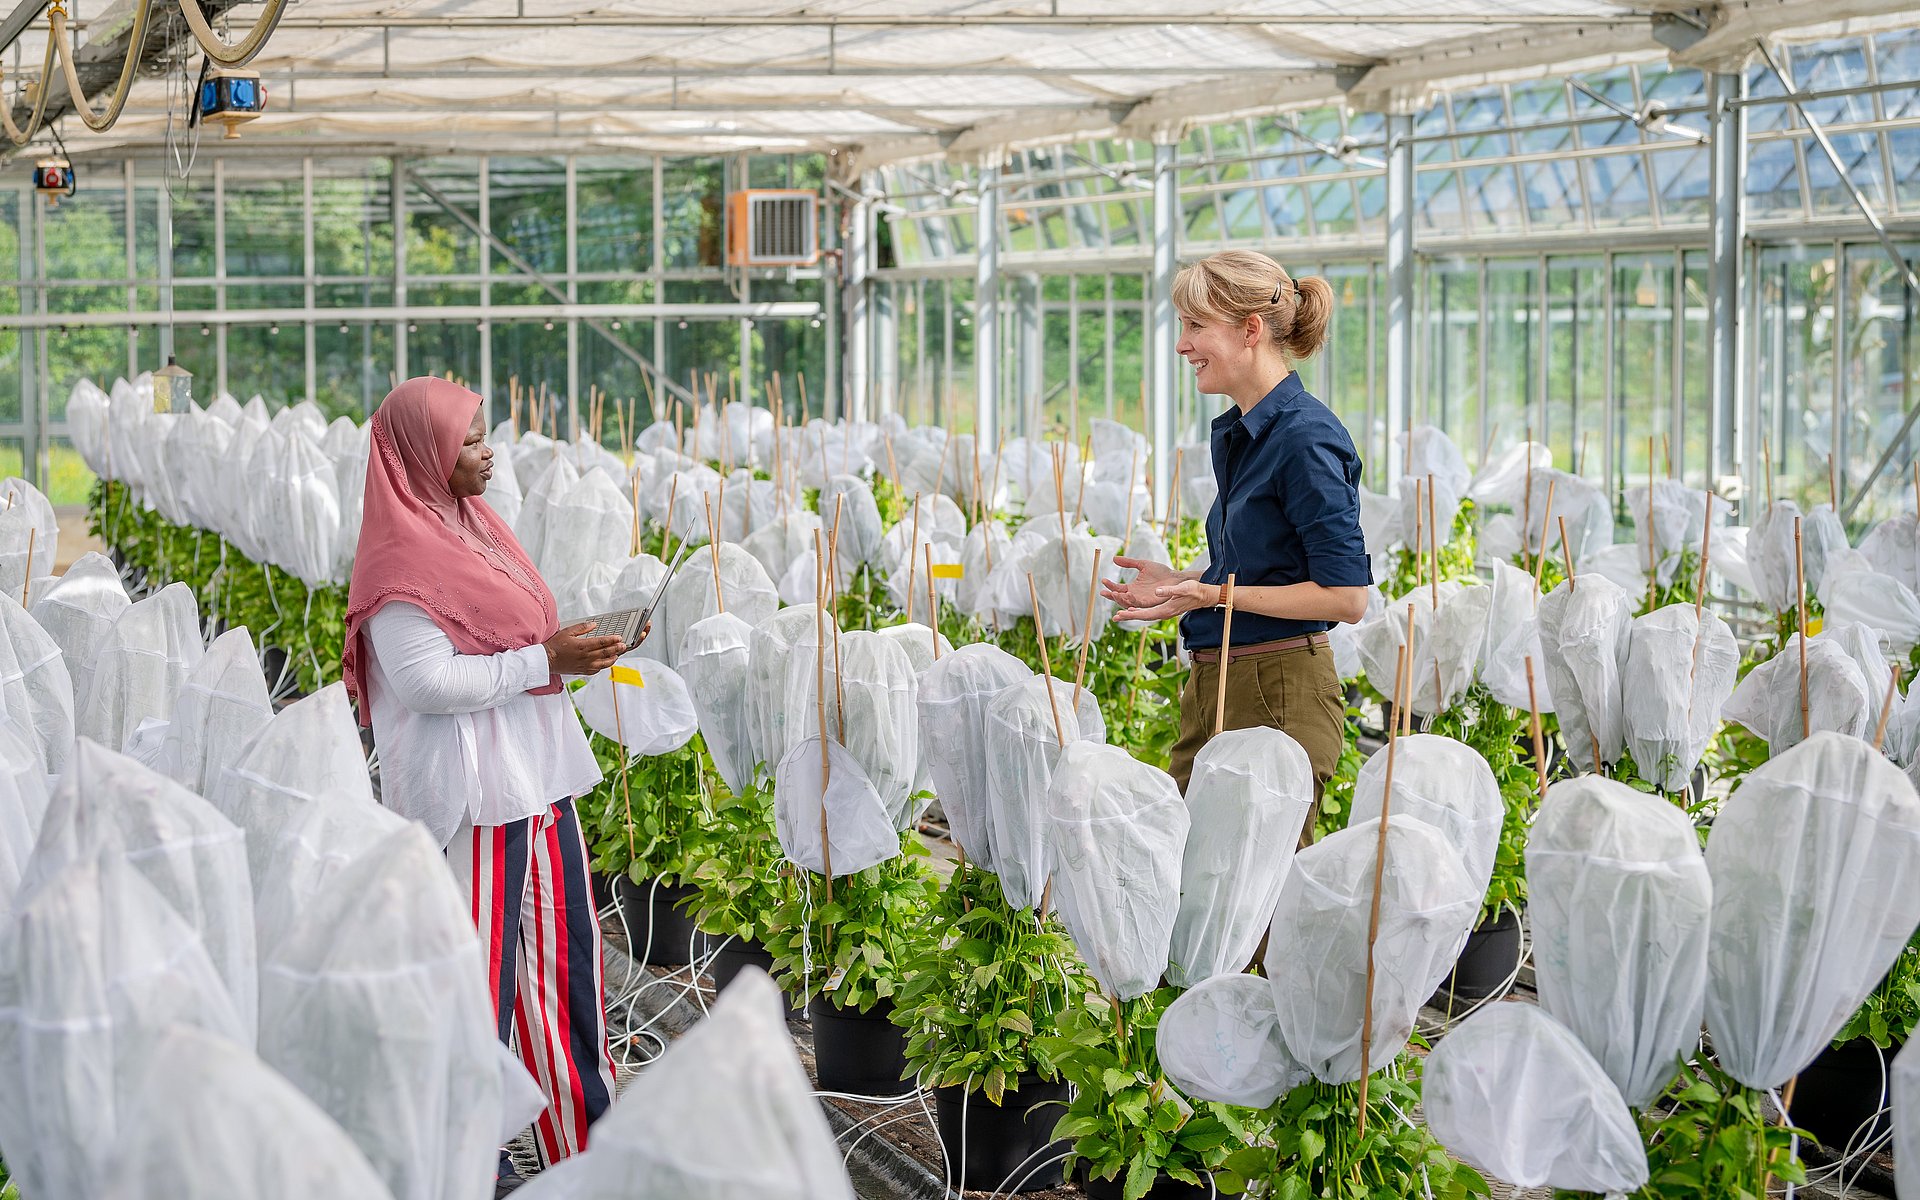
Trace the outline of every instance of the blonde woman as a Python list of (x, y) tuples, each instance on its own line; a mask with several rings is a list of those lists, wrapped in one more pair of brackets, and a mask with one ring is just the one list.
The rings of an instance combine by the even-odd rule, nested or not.
[(1130, 583), (1103, 582), (1107, 596), (1123, 605), (1120, 619), (1153, 621), (1179, 615), (1182, 639), (1194, 663), (1182, 696), (1180, 734), (1172, 752), (1171, 772), (1184, 790), (1196, 755), (1213, 731), (1223, 634), (1222, 586), (1230, 573), (1236, 577), (1224, 729), (1277, 726), (1306, 749), (1319, 787), (1332, 775), (1341, 749), (1344, 700), (1325, 632), (1336, 622), (1354, 622), (1364, 614), (1371, 572), (1358, 518), (1361, 464), (1345, 427), (1324, 404), (1306, 391), (1294, 366), (1322, 348), (1332, 311), (1332, 289), (1323, 278), (1292, 279), (1278, 263), (1254, 251), (1230, 251), (1208, 257), (1180, 271), (1171, 294), (1182, 325), (1177, 351), (1191, 367), (1200, 393), (1230, 397), (1233, 405), (1212, 421), (1210, 448), (1220, 493), (1206, 519), (1209, 567), (1179, 572), (1164, 564), (1118, 556), (1113, 565), (1138, 572)]

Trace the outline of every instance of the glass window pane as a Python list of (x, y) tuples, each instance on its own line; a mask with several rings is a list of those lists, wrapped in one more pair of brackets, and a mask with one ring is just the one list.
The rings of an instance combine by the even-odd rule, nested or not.
[(1502, 432), (1517, 428), (1524, 431), (1534, 418), (1540, 371), (1539, 270), (1531, 264), (1494, 261), (1489, 262), (1486, 282), (1488, 324), (1486, 402), (1480, 427), (1463, 431), (1468, 435), (1458, 439), (1464, 453), (1477, 463), (1482, 448), (1497, 425)]
[[(1885, 205), (1887, 190), (1880, 157), (1878, 136), (1871, 134), (1831, 134), (1830, 140), (1853, 182), (1877, 209)], [(1838, 213), (1853, 217), (1858, 211), (1847, 188), (1823, 151), (1813, 144), (1805, 146), (1807, 161), (1808, 189), (1811, 202), (1816, 213)]]
[(1467, 168), (1464, 173), (1473, 228), (1476, 233), (1520, 232), (1522, 225), (1519, 194), (1515, 184), (1515, 168), (1511, 166)]
[[(393, 235), (391, 205), (390, 163), (383, 159), (355, 160), (315, 160), (314, 203), (315, 270), (324, 276), (391, 277), (393, 270)], [(410, 270), (419, 271), (418, 265), (410, 265)]]
[(1581, 224), (1584, 213), (1575, 164), (1567, 160), (1554, 160), (1523, 165), (1521, 170), (1528, 221), (1536, 228), (1563, 228)]
[(1650, 155), (1659, 191), (1660, 214), (1663, 223), (1704, 223), (1710, 216), (1710, 161), (1707, 147), (1695, 147), (1687, 149), (1664, 150)]
[(1774, 497), (1796, 499), (1804, 507), (1827, 499), (1826, 457), (1832, 450), (1832, 391), (1835, 265), (1830, 256), (1808, 247), (1771, 247), (1763, 251), (1753, 286), (1759, 288), (1759, 365), (1755, 400), (1761, 431), (1772, 456)]
[(1460, 445), (1478, 447), (1482, 375), (1480, 367), (1480, 292), (1478, 264), (1458, 262), (1435, 263), (1426, 277), (1426, 339), (1424, 369), (1426, 380), (1421, 414), (1416, 418), (1440, 427)]
[(480, 178), (477, 159), (435, 158), (409, 164), (406, 204), (408, 211), (407, 271), (410, 276), (472, 275), (480, 270), (479, 237), (468, 224), (449, 212), (447, 205), (478, 222)]
[[(456, 382), (477, 390), (480, 382), (479, 329), (474, 321), (417, 321), (408, 326), (408, 368), (411, 375), (449, 376)], [(564, 335), (562, 331), (562, 370), (557, 378), (563, 395), (566, 380), (564, 369)], [(556, 324), (556, 333), (563, 328)]]
[(1649, 197), (1643, 158), (1637, 153), (1587, 159), (1583, 162), (1592, 210), (1592, 218), (1595, 226), (1611, 226), (1646, 220), (1649, 215)]
[(237, 171), (229, 169), (224, 185), (225, 206), (226, 270), (230, 277), (259, 276), (301, 277), (305, 273), (303, 184), (300, 178), (254, 179), (236, 178)]
[(1747, 193), (1750, 216), (1803, 216), (1804, 210), (1800, 187), (1798, 165), (1792, 141), (1781, 139), (1750, 144), (1747, 178)]
[(669, 269), (722, 265), (722, 212), (723, 160), (716, 158), (669, 158), (663, 163), (662, 217), (663, 225), (662, 265)]
[(174, 178), (168, 181), (169, 200), (173, 240), (173, 273), (175, 278), (212, 278), (215, 274), (215, 220), (212, 170), (199, 170), (182, 179)]
[(316, 394), (314, 400), (330, 418), (345, 415), (358, 420), (370, 415), (388, 392), (394, 362), (392, 325), (387, 323), (346, 323), (324, 322), (315, 325)]
[[(67, 401), (72, 388), (83, 377), (105, 388), (127, 373), (130, 330), (124, 325), (103, 327), (76, 327), (49, 329), (45, 342), (47, 371), (46, 400), (49, 419), (56, 423), (64, 421)], [(210, 357), (207, 381), (212, 381)]]
[[(563, 159), (495, 157), (488, 159), (488, 199), (490, 228), (495, 238), (528, 263), (534, 271), (550, 278), (566, 272), (567, 226), (566, 167)], [(494, 275), (517, 275), (523, 273), (506, 253), (496, 247), (490, 259)]]
[(234, 325), (227, 330), (228, 390), (243, 400), (257, 394), (274, 410), (305, 397), (305, 357), (304, 332), (300, 326)]
[[(1616, 494), (1627, 486), (1647, 484), (1649, 465), (1664, 463), (1664, 446), (1672, 428), (1672, 379), (1675, 288), (1675, 265), (1671, 254), (1619, 255), (1614, 260), (1615, 374), (1614, 389), (1619, 405), (1614, 431), (1614, 479), (1610, 485)], [(1654, 449), (1650, 459), (1649, 438)]]
[[(21, 419), (21, 356), (24, 337), (29, 336), (21, 329), (0, 324), (0, 422), (13, 422)], [(0, 321), (21, 311), (21, 298), (19, 290), (13, 287), (0, 287)]]
[[(1846, 337), (1845, 388), (1846, 403), (1841, 472), (1849, 494), (1864, 481), (1900, 426), (1916, 397), (1917, 350), (1911, 297), (1907, 295), (1903, 276), (1877, 243), (1846, 247), (1848, 312)], [(1910, 464), (1920, 440), (1910, 432), (1890, 461), (1890, 466), (1855, 513), (1858, 520), (1876, 521), (1912, 505)], [(1901, 247), (1909, 263), (1920, 257), (1920, 246)]]

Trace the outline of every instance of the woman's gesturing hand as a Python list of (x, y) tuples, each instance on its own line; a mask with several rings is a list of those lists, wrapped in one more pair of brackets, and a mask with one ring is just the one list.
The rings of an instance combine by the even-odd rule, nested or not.
[(618, 637), (609, 636), (595, 637), (582, 636), (595, 627), (592, 622), (585, 622), (562, 629), (544, 643), (551, 668), (555, 673), (569, 675), (592, 675), (613, 665), (626, 648)]
[(1143, 608), (1159, 603), (1157, 587), (1179, 580), (1179, 574), (1166, 565), (1148, 560), (1117, 556), (1111, 560), (1115, 568), (1135, 570), (1135, 579), (1125, 583), (1106, 579), (1100, 581), (1104, 596), (1126, 608)]
[[(1116, 613), (1115, 619), (1125, 621), (1158, 621), (1197, 609), (1215, 607), (1220, 603), (1221, 586), (1198, 581), (1177, 579), (1170, 582), (1163, 582), (1149, 589), (1150, 597), (1148, 603), (1126, 608)], [(1137, 580), (1132, 586), (1136, 591), (1140, 586)]]

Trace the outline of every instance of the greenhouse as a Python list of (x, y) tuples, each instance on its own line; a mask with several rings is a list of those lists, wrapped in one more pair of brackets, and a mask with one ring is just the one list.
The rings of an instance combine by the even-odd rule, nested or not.
[(10, 0), (0, 7), (0, 1200), (1065, 1200), (1920, 1197), (1920, 399), (1920, 10), (1884, 0), (1460, 0), (1454, 3), (1093, 0), (377, 4), (367, 0)]

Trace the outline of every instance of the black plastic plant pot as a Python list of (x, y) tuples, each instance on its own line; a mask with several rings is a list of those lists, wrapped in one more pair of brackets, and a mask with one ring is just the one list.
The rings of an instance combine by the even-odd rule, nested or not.
[[(757, 967), (771, 976), (773, 972), (773, 957), (759, 942), (737, 938), (721, 940), (710, 934), (709, 946), (713, 946), (709, 972), (717, 994), (723, 993), (742, 970), (749, 966)], [(783, 987), (780, 1017), (784, 1020), (803, 1016), (806, 1010)]]
[(821, 1091), (879, 1097), (901, 1096), (914, 1090), (914, 1084), (905, 1078), (905, 1031), (891, 1022), (892, 1003), (883, 999), (866, 1013), (840, 1009), (822, 995), (809, 1000), (806, 1008), (812, 1025), (817, 1083)]
[(631, 956), (650, 966), (671, 967), (688, 965), (692, 955), (704, 954), (705, 934), (699, 934), (691, 917), (677, 905), (695, 893), (690, 885), (637, 884), (624, 874), (615, 879), (615, 890)]
[[(1192, 1185), (1164, 1176), (1159, 1176), (1145, 1194), (1144, 1200), (1209, 1200), (1215, 1194), (1207, 1184)], [(1125, 1173), (1108, 1180), (1094, 1179), (1082, 1172), (1080, 1183), (1083, 1191), (1090, 1200), (1124, 1200)]]
[(933, 1088), (938, 1133), (944, 1148), (949, 1172), (962, 1189), (1019, 1193), (1059, 1186), (1063, 1177), (1062, 1159), (1070, 1146), (1049, 1139), (1068, 1103), (1069, 1089), (1065, 1082), (1048, 1083), (1033, 1075), (1022, 1075), (996, 1106), (980, 1091), (969, 1096), (963, 1086), (949, 1086)]
[(613, 904), (613, 883), (609, 877), (596, 870), (590, 870), (589, 875), (591, 890), (596, 912), (603, 912)]
[(1430, 1004), (1451, 1016), (1500, 992), (1513, 978), (1521, 960), (1521, 933), (1518, 915), (1512, 909), (1503, 909), (1493, 921), (1479, 926), (1471, 933), (1454, 969), (1432, 997)]
[(1880, 1111), (1886, 1070), (1901, 1047), (1898, 1043), (1884, 1052), (1887, 1067), (1883, 1067), (1881, 1053), (1868, 1038), (1859, 1038), (1827, 1049), (1799, 1074), (1790, 1111), (1791, 1124), (1809, 1132), (1826, 1148), (1837, 1154), (1885, 1135), (1889, 1128), (1887, 1115)]

